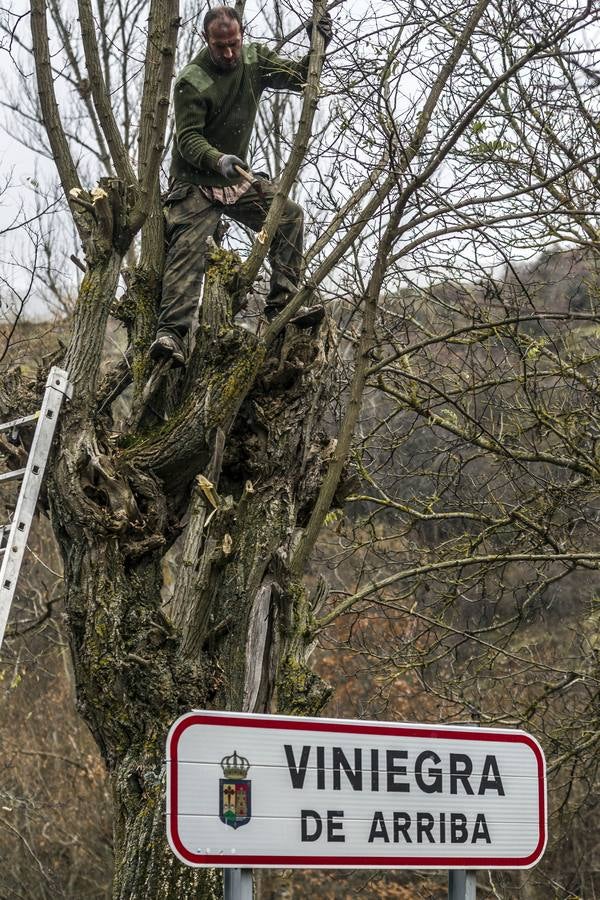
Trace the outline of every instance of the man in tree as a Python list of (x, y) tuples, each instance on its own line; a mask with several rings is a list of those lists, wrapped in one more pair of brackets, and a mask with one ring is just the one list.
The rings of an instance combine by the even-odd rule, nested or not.
[[(249, 169), (245, 160), (261, 94), (266, 89), (301, 91), (307, 78), (309, 56), (297, 61), (282, 58), (260, 43), (243, 44), (244, 30), (240, 14), (233, 8), (221, 6), (210, 9), (204, 20), (205, 48), (185, 67), (176, 80), (174, 98), (176, 133), (171, 168), (171, 182), (165, 205), (167, 251), (157, 336), (150, 349), (152, 359), (171, 358), (174, 366), (185, 366), (185, 339), (195, 314), (207, 250), (206, 240), (213, 236), (222, 213), (258, 232), (262, 228), (277, 189), (269, 182), (244, 179), (239, 171)], [(274, 318), (289, 301), (298, 288), (303, 252), (303, 210), (288, 198), (269, 252), (272, 269), (271, 285), (265, 308), (266, 320)], [(311, 327), (323, 320), (324, 308), (318, 305), (310, 308), (301, 308), (291, 321), (298, 327)], [(326, 14), (317, 25), (327, 45), (331, 39), (332, 27), (330, 15)], [(312, 23), (306, 24), (310, 37)]]

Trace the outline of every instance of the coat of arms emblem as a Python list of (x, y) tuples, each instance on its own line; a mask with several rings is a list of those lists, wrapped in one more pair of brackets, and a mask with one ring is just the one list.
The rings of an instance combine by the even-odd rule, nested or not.
[(221, 761), (221, 766), (225, 777), (220, 780), (219, 794), (220, 798), (220, 812), (219, 816), (222, 822), (235, 829), (248, 823), (251, 817), (251, 781), (245, 778), (251, 765), (245, 757), (239, 755), (235, 752), (229, 756), (225, 756)]

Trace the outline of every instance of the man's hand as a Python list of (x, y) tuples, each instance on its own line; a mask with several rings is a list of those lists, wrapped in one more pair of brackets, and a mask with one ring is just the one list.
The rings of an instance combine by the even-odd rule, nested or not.
[[(329, 44), (333, 35), (333, 25), (330, 13), (326, 11), (317, 23), (317, 28), (324, 39), (325, 49)], [(312, 29), (313, 27), (312, 20), (306, 20), (305, 27), (310, 41), (312, 38)]]
[(236, 179), (240, 177), (235, 167), (238, 166), (244, 170), (248, 170), (248, 165), (241, 159), (235, 155), (231, 154), (223, 154), (216, 165), (221, 175), (228, 179)]

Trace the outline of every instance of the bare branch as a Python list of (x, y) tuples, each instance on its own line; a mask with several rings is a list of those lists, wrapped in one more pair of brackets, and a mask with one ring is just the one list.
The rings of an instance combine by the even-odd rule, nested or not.
[(91, 91), (101, 128), (104, 135), (118, 176), (129, 186), (134, 186), (137, 180), (122, 138), (115, 120), (109, 97), (104, 80), (99, 54), (94, 20), (90, 0), (78, 0), (78, 5), (83, 45)]
[(140, 194), (131, 218), (131, 229), (135, 233), (147, 216), (158, 186), (158, 174), (165, 147), (164, 143), (168, 111), (170, 87), (173, 71), (179, 24), (179, 1), (153, 0), (150, 8), (145, 67), (145, 78), (141, 109), (138, 174), (140, 183)]
[(54, 91), (51, 67), (45, 5), (44, 0), (32, 0), (31, 11), (31, 19), (32, 39), (39, 97), (44, 122), (64, 193), (68, 199), (71, 189), (81, 187), (79, 179), (64, 132)]

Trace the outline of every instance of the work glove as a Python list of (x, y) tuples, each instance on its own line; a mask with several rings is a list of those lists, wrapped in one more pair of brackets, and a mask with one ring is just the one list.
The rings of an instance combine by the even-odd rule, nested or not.
[(248, 170), (248, 165), (241, 159), (235, 155), (231, 154), (223, 154), (217, 162), (217, 168), (220, 174), (226, 178), (231, 180), (239, 178), (239, 174), (234, 167), (238, 166), (244, 170)]
[[(317, 28), (324, 39), (325, 49), (329, 44), (333, 35), (333, 25), (330, 13), (326, 11), (317, 23)], [(312, 39), (312, 31), (313, 25), (312, 20), (306, 20), (305, 26), (310, 41)]]

